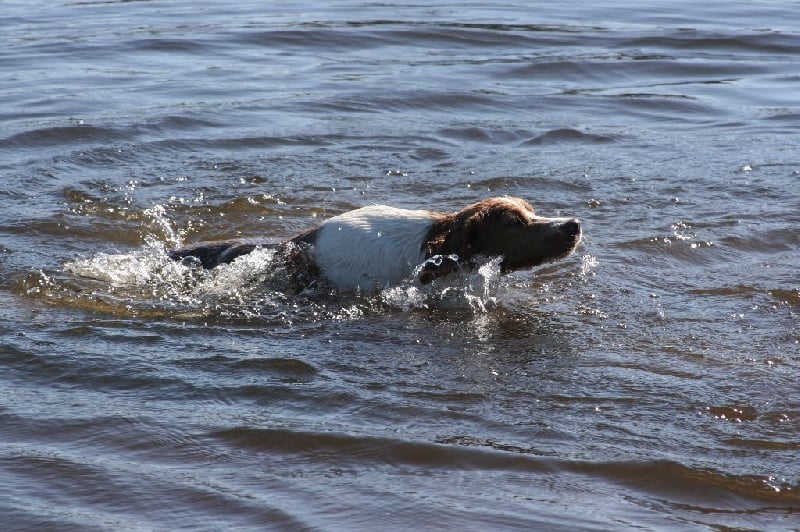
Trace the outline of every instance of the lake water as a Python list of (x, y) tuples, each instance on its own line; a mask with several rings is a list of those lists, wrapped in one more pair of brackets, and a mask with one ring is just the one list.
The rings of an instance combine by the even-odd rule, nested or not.
[[(2, 530), (299, 529), (549, 529), (798, 529), (800, 525), (800, 39), (797, 2), (455, 2), (229, 2), (151, 1), (3, 2), (0, 8), (0, 516)], [(185, 242), (243, 235), (283, 239), (348, 209), (375, 203), (453, 211), (486, 196), (523, 196), (544, 216), (576, 216), (583, 222), (584, 238), (575, 255), (559, 263), (499, 278), (495, 265), (423, 290), (409, 281), (371, 298), (316, 290), (287, 294), (268, 252), (258, 252), (212, 272), (196, 273), (165, 259), (164, 250)]]

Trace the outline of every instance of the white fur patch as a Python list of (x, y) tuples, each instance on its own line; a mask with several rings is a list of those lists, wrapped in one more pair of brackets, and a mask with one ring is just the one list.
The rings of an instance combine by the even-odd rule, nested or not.
[(416, 266), (424, 261), (423, 242), (434, 221), (430, 212), (422, 210), (409, 210), (380, 205), (375, 205), (354, 210), (326, 220), (319, 228), (314, 247), (314, 257), (324, 276), (340, 290), (371, 292), (393, 285), (410, 276)]

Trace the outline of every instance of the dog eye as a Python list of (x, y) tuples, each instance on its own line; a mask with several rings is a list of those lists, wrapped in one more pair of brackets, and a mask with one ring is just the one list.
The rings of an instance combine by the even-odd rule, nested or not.
[(519, 226), (523, 226), (527, 225), (527, 223), (521, 216), (517, 216), (514, 221), (515, 224)]

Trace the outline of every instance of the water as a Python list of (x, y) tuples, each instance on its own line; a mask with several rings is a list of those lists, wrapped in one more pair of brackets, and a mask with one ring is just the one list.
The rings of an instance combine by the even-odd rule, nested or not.
[[(772, 2), (539, 3), (461, 4), (174, 2), (5, 2), (0, 10), (0, 176), (0, 390), (0, 507), (3, 529), (408, 529), (796, 529), (800, 524), (800, 336), (798, 332), (800, 187), (797, 4)], [(563, 262), (500, 278), (496, 265), (424, 290), (408, 282), (373, 297), (289, 289), (268, 250), (212, 272), (196, 272), (164, 259), (164, 250), (184, 242), (243, 235), (282, 239), (345, 210), (373, 203), (452, 211), (480, 198), (504, 193), (528, 198), (543, 216), (579, 216), (586, 235), (576, 254)]]

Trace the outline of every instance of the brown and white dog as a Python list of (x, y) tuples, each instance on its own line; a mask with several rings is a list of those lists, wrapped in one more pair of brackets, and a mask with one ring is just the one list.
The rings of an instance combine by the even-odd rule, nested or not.
[(576, 218), (546, 218), (537, 216), (529, 203), (519, 198), (506, 196), (489, 198), (470, 205), (460, 211), (451, 214), (424, 210), (410, 210), (381, 205), (370, 206), (346, 212), (326, 220), (320, 225), (280, 244), (270, 243), (253, 239), (242, 239), (199, 243), (168, 252), (173, 259), (198, 262), (207, 269), (229, 262), (260, 247), (275, 248), (304, 270), (303, 278), (322, 277), (339, 290), (372, 292), (394, 285), (416, 272), (421, 283), (426, 283), (464, 267), (470, 268), (478, 257), (502, 257), (501, 270), (505, 272), (529, 268), (565, 257), (572, 253), (581, 239), (581, 224)]

